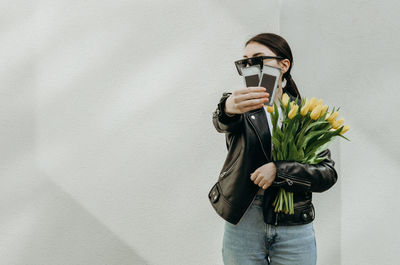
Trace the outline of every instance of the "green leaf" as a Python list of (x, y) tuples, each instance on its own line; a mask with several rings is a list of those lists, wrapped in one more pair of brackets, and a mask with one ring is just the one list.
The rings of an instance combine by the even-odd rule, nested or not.
[(340, 134), (337, 136), (339, 136), (349, 141), (351, 141), (349, 139), (344, 136)]
[(310, 142), (314, 142), (317, 141), (319, 137), (324, 136), (322, 135), (329, 133), (325, 130), (320, 130), (322, 131), (315, 131), (310, 133), (306, 135), (304, 140), (301, 146), (301, 147), (306, 149), (309, 141), (312, 140), (314, 140)]
[(279, 113), (278, 108), (275, 102), (273, 103), (274, 105), (274, 110), (273, 115), (271, 115), (273, 118), (273, 128), (276, 128), (277, 126), (277, 122), (279, 117)]
[(283, 140), (283, 136), (284, 136), (280, 128), (278, 127), (276, 127), (274, 132), (274, 136), (275, 136), (277, 140), (281, 141)]
[(282, 140), (284, 136), (284, 135), (281, 129), (278, 128), (278, 131), (277, 131), (279, 135), (279, 139), (281, 139)]
[(299, 110), (300, 109), (305, 105), (306, 99), (303, 97), (301, 100), (301, 105), (299, 106)]
[(298, 152), (298, 157), (297, 161), (301, 161), (304, 157), (304, 150), (301, 148)]
[(308, 162), (307, 160), (307, 164), (317, 164), (321, 162), (327, 158), (329, 157), (327, 156), (323, 157), (314, 157), (314, 158), (309, 160)]
[(307, 117), (303, 120), (303, 124), (302, 122), (301, 127), (302, 127), (300, 131), (296, 136), (296, 140), (297, 142), (302, 141), (301, 139), (303, 136), (307, 127), (312, 120), (308, 117)]
[(312, 122), (305, 130), (305, 132), (311, 131), (311, 129), (318, 126), (318, 125), (325, 124), (325, 125), (330, 123), (326, 121), (314, 121), (316, 122)]
[(297, 156), (297, 150), (294, 143), (292, 139), (290, 139), (288, 143), (289, 152), (288, 153), (288, 160), (295, 160), (295, 159)]
[(274, 137), (272, 137), (272, 142), (274, 146), (274, 149), (275, 147), (278, 151), (280, 149), (281, 143), (278, 141), (279, 140)]
[(322, 139), (318, 139), (320, 140), (314, 142), (305, 149), (305, 155), (306, 157), (312, 155), (316, 155), (316, 151), (322, 146), (326, 144), (331, 141), (333, 136), (331, 135), (325, 135)]
[(331, 138), (329, 141), (324, 144), (320, 145), (319, 147), (314, 150), (316, 151), (314, 151), (317, 156), (322, 152), (326, 150), (334, 139), (335, 138)]

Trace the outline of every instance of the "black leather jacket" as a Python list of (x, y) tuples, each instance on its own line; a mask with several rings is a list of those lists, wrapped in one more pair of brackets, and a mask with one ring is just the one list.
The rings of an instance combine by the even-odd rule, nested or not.
[[(250, 179), (250, 174), (259, 167), (267, 163), (272, 162), (271, 141), (267, 117), (263, 107), (241, 114), (236, 114), (232, 117), (224, 113), (225, 102), (230, 93), (224, 92), (212, 117), (215, 129), (220, 133), (225, 133), (226, 145), (228, 153), (217, 180), (208, 193), (208, 199), (219, 216), (233, 224), (237, 224), (244, 215), (255, 197), (260, 187)], [(263, 208), (264, 222), (268, 224), (279, 225), (294, 225), (310, 223), (315, 217), (315, 211), (312, 201), (312, 192), (323, 192), (332, 187), (337, 182), (337, 173), (334, 167), (334, 162), (331, 158), (329, 148), (319, 155), (329, 157), (318, 164), (310, 165), (292, 161), (275, 161), (277, 172), (274, 182), (264, 192), (264, 204)], [(274, 201), (280, 186), (293, 193), (294, 205), (294, 215), (276, 214), (273, 210), (272, 202)]]

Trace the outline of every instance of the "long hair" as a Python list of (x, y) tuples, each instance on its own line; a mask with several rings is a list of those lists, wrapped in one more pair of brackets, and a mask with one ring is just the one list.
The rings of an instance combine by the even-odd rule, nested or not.
[(282, 77), (286, 79), (285, 87), (283, 87), (283, 93), (287, 93), (294, 97), (301, 99), (300, 92), (299, 92), (295, 83), (291, 76), (290, 72), (293, 65), (293, 58), (291, 50), (288, 44), (285, 39), (278, 35), (273, 33), (261, 33), (249, 39), (246, 43), (245, 46), (251, 42), (256, 42), (266, 46), (278, 56), (281, 56), (288, 59), (290, 62), (290, 66), (287, 72), (284, 73)]

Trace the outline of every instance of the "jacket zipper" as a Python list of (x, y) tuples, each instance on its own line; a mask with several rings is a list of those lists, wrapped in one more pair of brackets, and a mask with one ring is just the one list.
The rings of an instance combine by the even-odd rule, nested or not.
[(233, 164), (227, 169), (220, 174), (220, 178), (222, 179), (233, 167), (238, 161), (240, 156), (241, 151), (240, 151), (235, 160)]
[(305, 185), (305, 186), (309, 187), (312, 185), (308, 182), (303, 180), (300, 180), (290, 175), (280, 171), (278, 173), (279, 176), (284, 177), (285, 181), (287, 182), (289, 186), (293, 185), (293, 183), (297, 183), (301, 185)]
[(311, 185), (310, 183), (301, 181), (294, 180), (287, 178), (286, 180), (289, 186), (290, 186), (294, 183), (296, 183), (310, 187)]

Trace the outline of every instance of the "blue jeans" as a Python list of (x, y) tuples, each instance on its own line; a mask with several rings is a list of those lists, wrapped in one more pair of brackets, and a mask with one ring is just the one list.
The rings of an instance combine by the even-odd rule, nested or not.
[(316, 265), (317, 253), (315, 235), (313, 226), (313, 222), (304, 225), (286, 226), (277, 226), (264, 223), (262, 204), (263, 202), (263, 195), (257, 195), (247, 211), (238, 224), (234, 225), (225, 221), (222, 253), (224, 265)]

